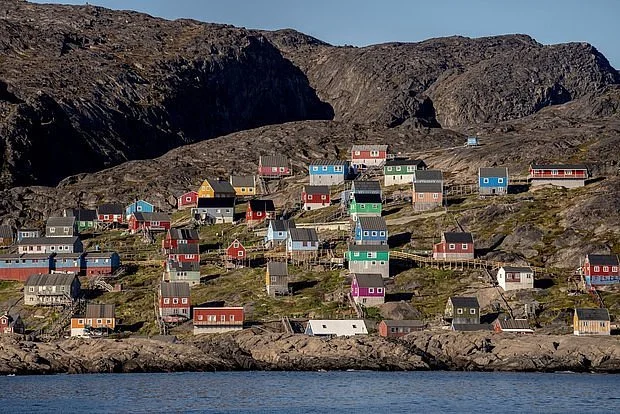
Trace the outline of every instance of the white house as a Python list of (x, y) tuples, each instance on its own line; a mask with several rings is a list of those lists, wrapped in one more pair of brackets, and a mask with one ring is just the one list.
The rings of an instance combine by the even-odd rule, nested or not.
[(534, 271), (529, 267), (520, 267), (504, 266), (499, 269), (497, 273), (497, 281), (504, 291), (523, 289), (532, 289), (534, 286)]
[(344, 336), (367, 335), (368, 333), (364, 320), (309, 320), (305, 332), (305, 334), (313, 336)]

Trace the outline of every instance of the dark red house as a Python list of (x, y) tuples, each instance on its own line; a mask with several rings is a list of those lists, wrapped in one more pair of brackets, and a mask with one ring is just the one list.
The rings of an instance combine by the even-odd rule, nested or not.
[(25, 326), (20, 316), (18, 315), (14, 318), (7, 313), (0, 316), (0, 334), (25, 334)]
[(193, 311), (194, 315), (193, 319), (194, 329), (194, 334), (211, 333), (219, 333), (243, 329), (244, 319), (244, 311), (243, 307), (195, 307)]
[(292, 171), (290, 163), (286, 156), (279, 155), (275, 155), (271, 156), (260, 156), (259, 159), (258, 172), (259, 176), (267, 178), (278, 178), (284, 176), (288, 176), (292, 174)]
[(590, 287), (595, 286), (599, 286), (610, 285), (620, 283), (620, 264), (618, 256), (612, 254), (608, 255), (588, 254), (586, 257), (582, 267), (582, 272), (584, 276), (586, 286)]
[(116, 225), (124, 223), (124, 218), (125, 210), (123, 205), (114, 203), (107, 203), (101, 205), (97, 207), (97, 222), (110, 225)]
[(186, 282), (170, 282), (162, 281), (160, 285), (159, 294), (159, 316), (164, 322), (171, 323), (181, 322), (190, 319), (190, 309), (191, 305), (190, 290), (190, 285)]
[(171, 225), (171, 221), (168, 214), (160, 212), (133, 212), (129, 219), (128, 226), (130, 232), (135, 233), (145, 230), (150, 231), (166, 231), (170, 229)]
[(248, 225), (255, 225), (260, 223), (268, 219), (275, 219), (275, 208), (273, 200), (250, 200), (247, 207), (246, 214), (246, 221)]
[(433, 258), (439, 260), (465, 260), (474, 258), (474, 243), (472, 234), (464, 232), (444, 232), (442, 235), (441, 242), (434, 245), (433, 248)]
[(379, 323), (378, 328), (380, 336), (394, 338), (401, 337), (408, 334), (412, 332), (421, 331), (425, 329), (426, 325), (423, 321), (417, 320), (384, 320)]
[(200, 262), (200, 258), (199, 245), (195, 243), (190, 244), (180, 244), (175, 248), (170, 249), (168, 255), (168, 259), (173, 261), (180, 262)]
[(194, 191), (190, 191), (183, 194), (177, 198), (177, 209), (181, 210), (193, 207), (196, 207), (198, 199), (198, 192)]
[(321, 208), (329, 206), (331, 202), (330, 197), (330, 191), (328, 186), (324, 185), (309, 185), (303, 187), (302, 194), (302, 201), (304, 210), (312, 210)]
[(226, 250), (226, 254), (228, 259), (237, 260), (244, 260), (247, 256), (247, 252), (245, 248), (238, 239), (235, 239), (229, 246)]
[(183, 228), (172, 228), (168, 230), (166, 235), (162, 241), (162, 248), (165, 250), (178, 247), (179, 245), (186, 244), (199, 244), (199, 235), (197, 229)]

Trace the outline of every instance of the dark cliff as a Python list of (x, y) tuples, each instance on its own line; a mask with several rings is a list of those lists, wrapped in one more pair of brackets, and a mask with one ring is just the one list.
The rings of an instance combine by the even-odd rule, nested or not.
[(334, 115), (330, 106), (319, 101), (303, 73), (282, 56), (278, 50), (260, 34), (228, 26), (205, 24), (189, 20), (167, 21), (138, 13), (112, 11), (97, 7), (36, 5), (18, 1), (3, 1), (0, 5), (0, 147), (2, 153), (0, 183), (3, 187), (26, 184), (52, 184), (75, 172), (92, 171), (127, 160), (153, 157), (177, 146), (257, 126), (307, 119), (329, 119)]

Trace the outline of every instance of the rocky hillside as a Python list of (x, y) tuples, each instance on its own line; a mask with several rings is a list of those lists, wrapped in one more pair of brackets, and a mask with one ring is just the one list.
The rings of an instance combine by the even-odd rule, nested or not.
[(157, 156), (177, 146), (257, 126), (304, 119), (332, 119), (332, 108), (318, 99), (303, 73), (281, 55), (279, 51), (260, 34), (224, 25), (206, 24), (188, 20), (166, 21), (138, 13), (112, 11), (98, 7), (84, 6), (34, 5), (21, 1), (7, 0), (0, 3), (0, 150), (0, 187), (28, 184), (54, 184), (64, 177), (78, 172), (93, 171), (128, 160)]
[(433, 39), (418, 43), (377, 45), (362, 48), (336, 47), (294, 31), (261, 32), (188, 20), (168, 21), (133, 12), (116, 11), (90, 6), (35, 5), (19, 0), (7, 0), (0, 3), (0, 189), (26, 185), (54, 185), (68, 175), (99, 170), (129, 160), (155, 157), (181, 145), (255, 127), (292, 121), (336, 118), (343, 122), (393, 128), (398, 125), (461, 128), (477, 124), (513, 120), (535, 113), (546, 107), (588, 98), (586, 112), (608, 115), (618, 109), (618, 95), (607, 91), (620, 81), (618, 73), (595, 48), (587, 44), (542, 45), (527, 36), (517, 35), (472, 39), (460, 37)]

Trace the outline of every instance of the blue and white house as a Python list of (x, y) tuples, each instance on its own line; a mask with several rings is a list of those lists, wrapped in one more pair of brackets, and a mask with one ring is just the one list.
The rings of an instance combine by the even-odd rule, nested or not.
[(479, 193), (481, 196), (492, 195), (503, 195), (508, 193), (508, 183), (509, 179), (507, 167), (483, 167), (479, 169)]
[(355, 226), (355, 238), (354, 243), (357, 245), (387, 245), (388, 239), (388, 229), (386, 223), (385, 218), (381, 217), (358, 217)]
[(309, 171), (310, 185), (327, 185), (329, 186), (341, 184), (348, 178), (351, 172), (350, 162), (345, 160), (315, 160), (309, 164)]
[(288, 233), (290, 228), (295, 228), (295, 224), (293, 220), (270, 220), (267, 230), (267, 233), (264, 239), (264, 244), (266, 248), (276, 248), (280, 246), (285, 246), (288, 237)]
[(292, 259), (303, 260), (318, 256), (319, 241), (317, 233), (314, 228), (289, 228), (286, 247), (287, 256)]
[(143, 200), (137, 200), (127, 206), (125, 209), (126, 218), (128, 221), (132, 214), (136, 212), (154, 212), (154, 206), (151, 204)]

